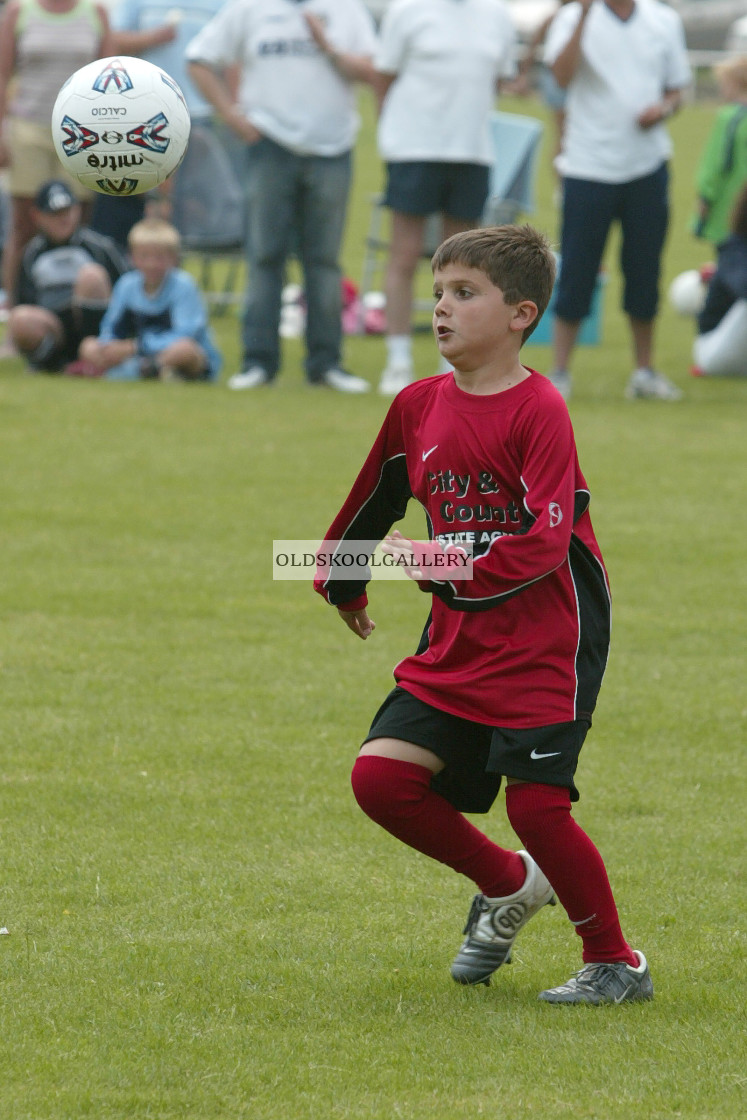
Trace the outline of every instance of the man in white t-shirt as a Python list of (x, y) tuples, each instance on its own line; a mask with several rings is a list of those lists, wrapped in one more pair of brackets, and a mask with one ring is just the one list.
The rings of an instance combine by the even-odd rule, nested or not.
[(668, 222), (668, 160), (673, 149), (664, 123), (676, 110), (691, 79), (681, 19), (672, 9), (656, 0), (577, 0), (560, 8), (546, 38), (545, 59), (561, 87), (567, 88), (565, 134), (557, 165), (563, 177), (563, 202), (560, 275), (558, 279), (553, 339), (554, 370), (550, 377), (567, 399), (571, 388), (568, 366), (581, 322), (588, 313), (610, 225), (619, 220), (622, 233), (621, 265), (624, 278), (623, 306), (630, 323), (636, 366), (625, 393), (629, 398), (680, 399), (681, 391), (653, 366), (653, 334), (658, 305), (660, 264)]
[(414, 275), (423, 250), (426, 218), (435, 212), (443, 215), (443, 238), (479, 225), (488, 195), (490, 171), (494, 158), (488, 126), (501, 80), (515, 76), (516, 33), (507, 8), (500, 0), (393, 0), (383, 19), (376, 61), (382, 105), (378, 136), (379, 152), (386, 163), (387, 181), (384, 203), (391, 211), (391, 235), (386, 277), (387, 361), (378, 389), (383, 395), (392, 396), (413, 379), (411, 328)]
[[(372, 19), (361, 0), (231, 0), (186, 47), (190, 76), (204, 98), (247, 146), (247, 253), (249, 273), (243, 328), (244, 366), (228, 383), (231, 389), (246, 390), (273, 382), (280, 368), (279, 322), (286, 261), (292, 251), (298, 255), (303, 271), (307, 316), (306, 339), (306, 376), (310, 383), (348, 392), (365, 392), (370, 383), (341, 369), (341, 277), (339, 261), (351, 175), (351, 153), (359, 123), (355, 104), (354, 82), (374, 80), (373, 61), (376, 39)], [(241, 74), (238, 98), (233, 97), (224, 74), (237, 64)]]

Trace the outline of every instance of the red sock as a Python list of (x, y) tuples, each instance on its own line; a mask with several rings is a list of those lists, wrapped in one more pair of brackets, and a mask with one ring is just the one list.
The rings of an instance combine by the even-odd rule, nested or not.
[(572, 817), (569, 791), (560, 787), (531, 783), (508, 784), (506, 791), (507, 812), (513, 828), (549, 880), (583, 942), (583, 958), (585, 962), (602, 962), (623, 961), (637, 968), (639, 961), (623, 937), (616, 907), (602, 857), (591, 840)]
[(504, 897), (512, 894), (523, 885), (526, 872), (523, 860), (517, 853), (500, 848), (477, 829), (445, 799), (430, 789), (431, 772), (427, 768), (411, 763), (379, 756), (365, 755), (357, 757), (351, 777), (354, 794), (362, 810), (377, 823), (403, 842), (473, 880), (487, 897)]

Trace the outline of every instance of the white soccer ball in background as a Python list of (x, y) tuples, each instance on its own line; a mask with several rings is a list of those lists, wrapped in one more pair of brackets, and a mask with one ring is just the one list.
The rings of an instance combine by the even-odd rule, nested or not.
[(669, 288), (669, 299), (671, 304), (680, 315), (687, 316), (696, 316), (702, 311), (705, 301), (707, 290), (707, 285), (699, 270), (691, 269), (683, 272), (674, 278)]
[(100, 193), (117, 196), (135, 195), (153, 189), (176, 170), (185, 154), (190, 134), (190, 118), (184, 97), (177, 83), (164, 71), (144, 59), (124, 56), (97, 60), (76, 71), (65, 83), (58, 94), (52, 113), (51, 125), (54, 144), (59, 158), (66, 171), (83, 185)]

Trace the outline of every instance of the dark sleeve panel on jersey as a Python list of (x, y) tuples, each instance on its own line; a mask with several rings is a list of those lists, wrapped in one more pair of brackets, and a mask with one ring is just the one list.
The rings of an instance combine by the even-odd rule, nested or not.
[[(362, 542), (361, 550), (370, 555), (395, 522), (404, 517), (411, 492), (407, 471), (405, 455), (401, 453), (385, 461), (381, 468), (374, 486), (367, 494), (363, 487), (363, 480), (369, 477), (370, 456), (349, 497), (329, 531), (325, 540)], [(324, 581), (316, 581), (315, 588), (333, 605), (346, 605), (364, 594), (368, 580), (340, 580), (330, 577)]]
[(590, 718), (595, 707), (609, 652), (611, 625), (610, 597), (605, 573), (600, 563), (588, 547), (574, 535), (569, 549), (569, 561), (577, 597), (579, 624), (579, 638), (576, 662), (577, 686), (576, 709), (579, 718)]
[[(363, 541), (368, 557), (377, 544), (390, 530), (394, 522), (403, 518), (412, 492), (408, 474), (399, 403), (396, 397), (348, 496), (325, 536), (322, 548), (333, 542)], [(313, 588), (333, 605), (344, 605), (360, 599), (359, 605), (365, 605), (367, 584), (370, 578), (370, 569), (366, 570), (365, 578), (338, 580), (332, 578), (333, 568), (328, 571), (318, 569)], [(329, 549), (334, 556), (334, 546)]]

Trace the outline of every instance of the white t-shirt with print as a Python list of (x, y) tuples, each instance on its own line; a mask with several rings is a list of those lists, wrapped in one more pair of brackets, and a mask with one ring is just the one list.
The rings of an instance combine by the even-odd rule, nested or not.
[[(672, 154), (672, 144), (666, 128), (660, 123), (644, 131), (635, 121), (642, 110), (660, 101), (666, 90), (682, 89), (690, 84), (691, 78), (681, 17), (660, 0), (636, 0), (632, 16), (623, 21), (601, 0), (594, 0), (582, 32), (580, 65), (568, 87), (563, 148), (556, 162), (559, 172), (570, 177), (613, 183), (627, 182), (651, 173)], [(581, 5), (569, 2), (559, 10), (547, 34), (544, 56), (545, 63), (552, 64), (571, 38), (581, 16)]]
[(497, 80), (515, 75), (516, 33), (506, 5), (500, 0), (393, 0), (384, 17), (376, 60), (377, 70), (397, 76), (385, 98), (378, 130), (379, 152), (385, 161), (429, 161), (492, 164), (493, 158), (488, 121), (495, 102)]
[(355, 102), (354, 84), (343, 77), (328, 58), (317, 48), (302, 14), (310, 11), (323, 21), (329, 42), (337, 51), (374, 57), (377, 39), (372, 19), (361, 0), (230, 0), (187, 46), (186, 59), (219, 67), (238, 62), (242, 73), (239, 101), (247, 117), (260, 132), (299, 155), (337, 156), (353, 147), (359, 123)]

